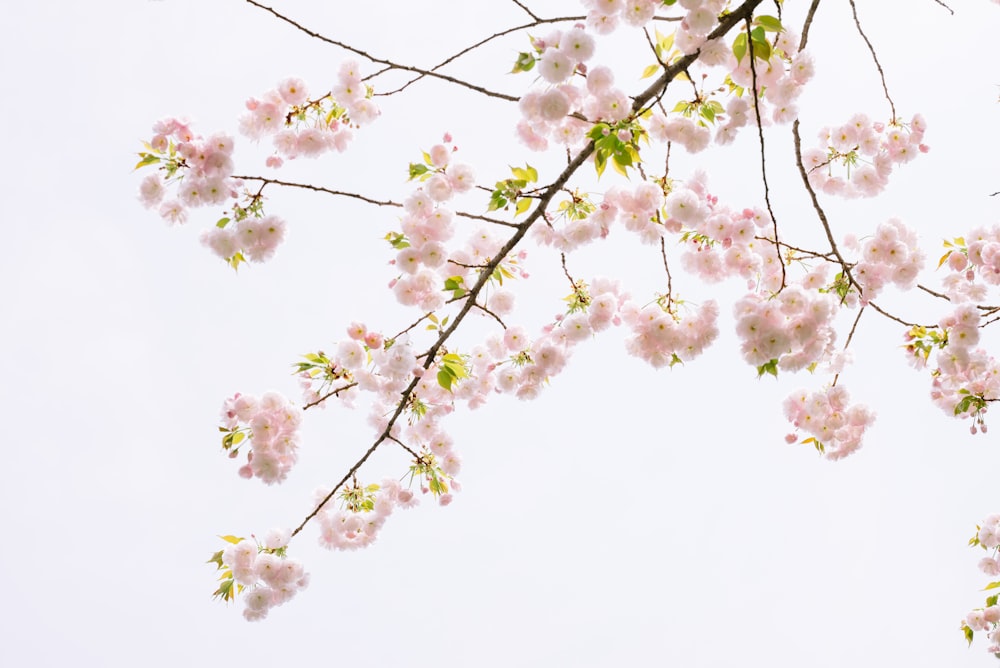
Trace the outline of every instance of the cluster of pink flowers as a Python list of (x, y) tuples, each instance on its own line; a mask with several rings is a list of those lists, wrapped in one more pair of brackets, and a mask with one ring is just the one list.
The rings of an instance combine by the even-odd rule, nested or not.
[(291, 533), (285, 530), (273, 530), (268, 532), (262, 545), (251, 539), (244, 539), (226, 548), (221, 555), (222, 564), (231, 571), (234, 585), (243, 588), (244, 616), (249, 622), (265, 619), (270, 609), (291, 600), (299, 590), (303, 589), (309, 584), (309, 577), (300, 561), (285, 557), (284, 551)]
[[(387, 479), (380, 485), (373, 485), (368, 489), (365, 507), (352, 509), (335, 510), (325, 506), (318, 513), (320, 545), (330, 550), (354, 550), (370, 546), (376, 539), (379, 531), (396, 507), (409, 508), (417, 504), (418, 500), (412, 491), (403, 488), (397, 480)], [(317, 490), (316, 497), (317, 506), (326, 496), (326, 492)]]
[[(967, 640), (971, 643), (975, 632), (986, 632), (990, 644), (986, 651), (1000, 656), (1000, 607), (996, 593), (987, 598), (985, 607), (974, 609), (964, 618), (963, 625)], [(1000, 514), (993, 514), (985, 518), (981, 527), (977, 527), (977, 532), (970, 541), (970, 545), (981, 547), (990, 554), (981, 559), (978, 565), (981, 571), (992, 578), (1000, 575), (1000, 560), (998, 556), (1000, 545)], [(995, 589), (998, 583), (994, 582), (990, 586)]]
[[(724, 64), (730, 71), (733, 82), (752, 91), (755, 72), (757, 90), (763, 93), (757, 102), (763, 122), (772, 121), (777, 124), (789, 123), (797, 117), (798, 111), (795, 103), (806, 85), (815, 74), (814, 62), (809, 52), (798, 52), (799, 35), (787, 29), (777, 34), (774, 41), (775, 45), (769, 60), (756, 59), (751, 71), (749, 54), (736, 63), (731, 51), (717, 55), (711, 51), (700, 60), (712, 62), (713, 57), (724, 59)], [(717, 133), (717, 143), (724, 144), (732, 140), (736, 130), (744, 125), (756, 123), (756, 115), (751, 98), (742, 105), (731, 101), (728, 110), (729, 120)]]
[[(742, 341), (741, 351), (745, 360), (759, 370), (774, 361), (781, 370), (797, 371), (805, 368), (832, 353), (836, 334), (832, 323), (837, 310), (836, 296), (814, 290), (807, 290), (799, 285), (789, 285), (776, 296), (771, 298), (755, 293), (747, 294), (734, 305), (737, 332)], [(770, 369), (773, 374), (778, 369)]]
[(983, 349), (974, 347), (979, 343), (979, 328), (981, 317), (977, 306), (967, 303), (958, 306), (953, 313), (943, 318), (938, 325), (947, 333), (947, 345), (936, 354), (937, 367), (932, 374), (931, 400), (949, 415), (972, 418), (971, 433), (987, 432), (985, 417), (989, 402), (1000, 399), (1000, 363)]
[(380, 113), (360, 75), (359, 65), (352, 60), (340, 65), (337, 82), (330, 92), (314, 100), (309, 99), (307, 85), (299, 78), (287, 78), (259, 98), (251, 98), (245, 104), (249, 112), (240, 118), (240, 132), (249, 138), (259, 140), (266, 136), (272, 136), (276, 154), (267, 159), (268, 166), (280, 167), (284, 160), (299, 157), (315, 157), (331, 150), (344, 151), (352, 137), (351, 127), (360, 127), (373, 121)]
[(713, 300), (708, 300), (687, 317), (681, 317), (674, 308), (667, 310), (659, 303), (650, 304), (644, 307), (629, 302), (622, 310), (621, 319), (633, 333), (626, 341), (626, 349), (628, 353), (645, 361), (655, 368), (659, 368), (693, 360), (712, 344), (718, 335), (717, 319), (719, 311), (718, 304)]
[[(233, 139), (227, 135), (217, 134), (204, 138), (194, 133), (189, 122), (170, 117), (154, 124), (152, 138), (146, 145), (148, 152), (139, 154), (144, 158), (140, 165), (159, 165), (158, 171), (147, 176), (140, 184), (140, 201), (148, 208), (159, 207), (159, 214), (170, 223), (186, 223), (188, 209), (213, 204), (221, 204), (237, 196), (237, 184), (231, 177), (233, 170)], [(176, 188), (176, 197), (165, 199), (170, 187)]]
[[(584, 7), (588, 9), (587, 24), (600, 34), (607, 34), (615, 30), (621, 22), (634, 27), (642, 27), (651, 21), (663, 4), (660, 0), (581, 0)], [(677, 4), (686, 11), (681, 23), (679, 35), (686, 35), (693, 46), (716, 26), (719, 14), (727, 4), (726, 0), (680, 0)], [(678, 37), (682, 42), (685, 38)]]
[[(549, 138), (569, 146), (577, 145), (583, 141), (590, 124), (580, 119), (580, 114), (592, 121), (603, 120), (614, 122), (624, 119), (631, 113), (631, 101), (623, 91), (613, 86), (614, 76), (610, 68), (600, 66), (588, 68), (585, 62), (592, 58), (595, 50), (594, 40), (580, 24), (567, 31), (554, 31), (543, 38), (533, 40), (533, 46), (539, 54), (538, 67), (542, 85), (523, 94), (519, 103), (522, 118), (517, 127), (517, 133), (522, 142), (533, 150), (546, 150)], [(570, 83), (571, 77), (577, 72), (586, 74), (586, 87)]]
[(232, 457), (236, 457), (240, 448), (247, 444), (247, 463), (239, 469), (239, 476), (248, 479), (256, 477), (268, 484), (283, 482), (296, 461), (299, 441), (298, 430), (303, 413), (277, 392), (267, 392), (259, 398), (238, 393), (223, 403), (221, 431), (227, 433), (222, 444)]
[(925, 254), (919, 247), (916, 233), (906, 227), (897, 219), (891, 219), (879, 225), (873, 236), (865, 240), (860, 247), (861, 258), (853, 268), (852, 275), (862, 289), (861, 300), (864, 304), (876, 298), (885, 286), (891, 283), (904, 290), (910, 289), (915, 285), (918, 274), (923, 270), (925, 262)]
[[(930, 150), (923, 140), (927, 123), (919, 113), (908, 123), (896, 122), (887, 127), (882, 123), (872, 121), (868, 116), (858, 113), (838, 128), (822, 128), (819, 137), (823, 147), (810, 149), (803, 153), (803, 162), (813, 187), (826, 193), (849, 198), (874, 196), (883, 191), (895, 166), (912, 160), (919, 154)], [(839, 164), (845, 167), (845, 176), (836, 175), (833, 168)]]
[[(977, 228), (970, 231), (965, 237), (946, 244), (950, 249), (946, 255), (948, 269), (952, 272), (944, 279), (945, 291), (952, 301), (982, 301), (986, 299), (988, 289), (984, 283), (990, 285), (1000, 285), (1000, 226), (994, 226), (990, 229)], [(983, 283), (977, 281), (978, 277)]]
[(215, 255), (228, 262), (237, 256), (250, 261), (260, 262), (270, 259), (284, 239), (286, 232), (286, 222), (276, 215), (268, 215), (259, 218), (247, 217), (234, 224), (228, 224), (223, 227), (216, 226), (204, 231), (200, 238), (202, 244), (209, 248)]
[(761, 209), (749, 209), (735, 210), (718, 204), (718, 199), (709, 193), (703, 176), (699, 175), (679, 187), (675, 187), (666, 200), (665, 211), (667, 218), (665, 223), (668, 230), (681, 233), (685, 243), (682, 259), (683, 267), (706, 281), (717, 282), (731, 276), (738, 276), (759, 285), (761, 289), (776, 293), (780, 289), (782, 278), (780, 259), (774, 244), (765, 240), (773, 236), (772, 221), (768, 213)]
[[(847, 391), (836, 385), (817, 392), (800, 391), (789, 396), (784, 403), (785, 416), (795, 428), (810, 435), (804, 442), (813, 443), (827, 459), (836, 460), (847, 456), (859, 448), (865, 431), (874, 421), (874, 415), (865, 405), (850, 405)], [(799, 439), (795, 432), (786, 437), (786, 442), (793, 443)]]

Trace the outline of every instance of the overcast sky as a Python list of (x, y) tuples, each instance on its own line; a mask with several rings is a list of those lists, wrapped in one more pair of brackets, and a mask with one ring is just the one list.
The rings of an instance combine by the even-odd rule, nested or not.
[[(807, 446), (787, 446), (780, 402), (790, 391), (826, 382), (808, 374), (761, 380), (740, 358), (730, 316), (739, 281), (706, 288), (690, 277), (674, 278), (683, 295), (719, 298), (721, 337), (714, 348), (690, 365), (657, 371), (625, 353), (618, 330), (579, 347), (568, 369), (533, 403), (498, 396), (478, 412), (459, 411), (446, 421), (464, 460), (463, 490), (447, 509), (429, 502), (391, 517), (375, 546), (357, 553), (327, 553), (308, 528), (290, 546), (312, 574), (310, 588), (257, 624), (211, 599), (215, 575), (205, 560), (222, 545), (217, 534), (247, 535), (298, 523), (308, 511), (313, 488), (334, 483), (372, 441), (365, 409), (312, 411), (306, 416), (299, 464), (280, 488), (240, 479), (218, 445), (218, 407), (232, 393), (277, 390), (300, 399), (289, 367), (303, 352), (332, 347), (353, 319), (394, 333), (414, 319), (385, 288), (393, 273), (383, 235), (399, 225), (396, 211), (310, 195), (276, 192), (268, 206), (289, 221), (288, 239), (271, 262), (232, 271), (197, 243), (215, 211), (197, 211), (185, 227), (169, 228), (137, 202), (136, 153), (155, 119), (188, 115), (199, 132), (235, 131), (244, 101), (294, 74), (320, 90), (330, 85), (345, 53), (296, 31), (246, 3), (142, 0), (11, 3), (0, 26), (0, 65), (8, 102), (0, 107), (5, 136), (0, 199), (10, 255), (0, 265), (3, 335), (0, 399), (7, 434), (2, 509), (0, 663), (14, 666), (128, 666), (309, 664), (511, 666), (992, 666), (982, 639), (967, 650), (958, 623), (981, 599), (980, 553), (964, 546), (979, 520), (1000, 509), (995, 487), (1000, 427), (977, 437), (928, 402), (929, 378), (906, 365), (899, 325), (865, 314), (842, 384), (879, 413), (859, 452), (841, 463), (822, 460)], [(901, 115), (925, 114), (931, 152), (898, 169), (882, 198), (824, 202), (837, 234), (862, 234), (894, 214), (921, 233), (931, 286), (941, 239), (997, 222), (1000, 186), (996, 54), (998, 8), (986, 0), (954, 1), (955, 17), (933, 1), (894, 3), (859, 0), (858, 7)], [(428, 80), (384, 101), (382, 118), (361, 131), (349, 152), (283, 168), (281, 176), (397, 200), (407, 193), (406, 166), (449, 131), (484, 185), (506, 177), (506, 166), (529, 162), (551, 177), (564, 156), (531, 154), (514, 139), (517, 106)], [(319, 32), (395, 60), (426, 66), (525, 17), (511, 1), (352, 4), (275, 0), (277, 8)], [(810, 40), (819, 73), (800, 104), (804, 139), (858, 111), (888, 119), (888, 105), (845, 2), (822, 4)], [(706, 168), (714, 193), (737, 208), (762, 204), (757, 144), (748, 132), (729, 148), (673, 157), (672, 176)], [(623, 275), (636, 295), (663, 289), (658, 256), (618, 229), (609, 242), (570, 259), (579, 275)], [(793, 171), (788, 127), (767, 134), (775, 210), (786, 234), (806, 244), (819, 238), (817, 223)], [(516, 285), (528, 330), (536, 331), (564, 307), (558, 256), (529, 248), (529, 279)], [(506, 75), (527, 38), (510, 36), (448, 71), (518, 96), (533, 77)], [(632, 93), (646, 64), (638, 32), (598, 45), (597, 59), (623, 66), (618, 81)], [(911, 318), (933, 323), (944, 311), (932, 299), (890, 291), (880, 302)], [(365, 482), (403, 474), (408, 463), (401, 452), (384, 449), (361, 472)], [(237, 171), (263, 174), (260, 154), (238, 138)], [(573, 0), (532, 4), (544, 17), (583, 13)], [(786, 3), (789, 23), (800, 27), (804, 2)]]

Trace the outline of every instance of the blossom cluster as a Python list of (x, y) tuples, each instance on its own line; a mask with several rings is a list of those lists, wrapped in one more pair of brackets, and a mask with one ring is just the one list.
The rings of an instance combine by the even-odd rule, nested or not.
[(919, 247), (916, 233), (904, 225), (897, 219), (891, 219), (877, 227), (873, 236), (867, 239), (860, 246), (861, 257), (852, 270), (852, 275), (861, 288), (860, 301), (865, 304), (874, 299), (886, 285), (891, 283), (904, 290), (910, 289), (915, 285), (918, 274), (924, 269), (925, 255)]
[[(860, 446), (864, 432), (874, 421), (874, 414), (864, 405), (850, 405), (847, 391), (835, 385), (817, 392), (799, 391), (789, 396), (784, 403), (785, 415), (795, 428), (809, 435), (801, 443), (811, 443), (828, 459), (840, 459), (854, 453)], [(786, 442), (793, 443), (799, 438), (796, 432), (786, 436)]]
[(241, 133), (255, 141), (272, 135), (275, 154), (267, 159), (267, 166), (280, 167), (284, 160), (299, 157), (315, 157), (333, 149), (343, 153), (352, 137), (351, 128), (365, 125), (376, 119), (380, 113), (372, 98), (372, 91), (362, 80), (358, 63), (350, 61), (341, 64), (336, 81), (331, 91), (310, 101), (307, 84), (299, 78), (287, 78), (258, 98), (250, 98), (246, 103), (247, 112), (239, 120)]
[[(317, 515), (319, 526), (319, 541), (321, 546), (333, 550), (354, 550), (370, 546), (376, 539), (379, 531), (396, 507), (409, 508), (417, 504), (418, 500), (411, 490), (403, 488), (397, 480), (387, 479), (380, 485), (371, 485), (358, 489), (348, 489), (343, 496), (346, 501), (344, 510), (333, 510), (326, 504)], [(317, 505), (328, 495), (325, 491), (317, 491), (316, 496)]]
[[(221, 204), (232, 198), (236, 198), (238, 185), (231, 177), (233, 170), (232, 154), (234, 145), (231, 137), (221, 133), (205, 138), (193, 132), (190, 122), (175, 118), (169, 118), (154, 123), (152, 138), (144, 144), (146, 151), (139, 154), (141, 159), (136, 168), (154, 165), (158, 166), (157, 172), (147, 175), (140, 184), (139, 199), (148, 208), (158, 207), (159, 214), (169, 223), (185, 223), (188, 216), (188, 209), (213, 204)], [(171, 188), (176, 191), (173, 197), (166, 199)]]
[(1000, 225), (988, 229), (983, 227), (972, 229), (966, 236), (945, 242), (945, 246), (948, 250), (941, 259), (941, 264), (946, 265), (950, 272), (944, 280), (945, 292), (951, 301), (962, 302), (969, 301), (980, 302), (986, 299), (989, 285), (1000, 285)]
[(819, 362), (824, 357), (832, 353), (836, 334), (832, 324), (837, 308), (837, 301), (834, 295), (816, 290), (809, 291), (798, 285), (789, 285), (773, 298), (755, 293), (747, 294), (734, 305), (737, 333), (742, 340), (741, 351), (745, 360), (758, 369), (758, 373), (777, 375), (777, 369), (797, 371)]
[[(841, 126), (823, 128), (818, 135), (823, 148), (814, 148), (804, 151), (802, 158), (811, 185), (818, 191), (847, 198), (872, 197), (883, 191), (895, 166), (912, 161), (919, 153), (925, 153), (930, 149), (923, 141), (926, 125), (925, 119), (919, 114), (914, 115), (908, 124), (895, 119), (888, 127), (859, 112)], [(834, 172), (838, 165), (844, 168), (844, 176)]]
[(632, 334), (626, 341), (626, 350), (632, 355), (644, 360), (655, 368), (691, 361), (712, 344), (718, 335), (717, 319), (719, 311), (718, 304), (713, 300), (706, 301), (693, 313), (683, 318), (674, 307), (664, 308), (663, 299), (643, 307), (630, 303), (623, 309), (622, 320), (629, 328)]
[(309, 577), (300, 561), (286, 557), (286, 548), (290, 533), (283, 530), (273, 530), (268, 532), (262, 544), (253, 539), (241, 539), (229, 536), (223, 538), (231, 544), (211, 559), (223, 572), (223, 583), (215, 594), (228, 601), (235, 598), (237, 592), (242, 592), (244, 605), (243, 614), (248, 621), (264, 620), (271, 608), (278, 606), (292, 599), (296, 593), (308, 585)]
[(221, 430), (224, 434), (222, 441), (223, 447), (233, 459), (237, 457), (241, 448), (246, 448), (247, 461), (239, 470), (239, 476), (248, 479), (255, 477), (270, 485), (284, 481), (296, 461), (299, 442), (298, 430), (303, 413), (278, 392), (268, 392), (259, 397), (237, 393), (223, 403)]
[[(607, 34), (615, 30), (622, 22), (631, 27), (643, 27), (652, 20), (658, 10), (664, 6), (661, 0), (581, 0), (584, 7), (588, 9), (587, 25), (600, 34)], [(690, 35), (693, 44), (697, 42), (697, 38), (707, 35), (717, 24), (719, 13), (726, 7), (726, 0), (679, 0), (678, 5), (686, 11), (681, 22), (681, 29), (685, 35)]]
[[(1000, 601), (997, 594), (994, 593), (987, 597), (984, 607), (975, 609), (968, 613), (962, 623), (962, 628), (966, 638), (971, 645), (975, 632), (986, 632), (990, 645), (986, 650), (1000, 657)], [(981, 571), (992, 578), (1000, 575), (1000, 520), (1000, 514), (993, 514), (984, 519), (982, 526), (977, 526), (976, 534), (969, 541), (969, 546), (979, 546), (988, 552), (988, 556), (982, 558), (978, 565)], [(1000, 582), (992, 582), (985, 589), (990, 592), (1000, 588)]]
[(948, 414), (972, 419), (971, 433), (987, 432), (985, 417), (989, 402), (1000, 398), (1000, 363), (983, 349), (975, 347), (978, 343), (981, 318), (978, 307), (972, 304), (962, 304), (940, 321), (939, 328), (947, 333), (947, 345), (937, 353), (937, 367), (932, 374), (931, 400)]

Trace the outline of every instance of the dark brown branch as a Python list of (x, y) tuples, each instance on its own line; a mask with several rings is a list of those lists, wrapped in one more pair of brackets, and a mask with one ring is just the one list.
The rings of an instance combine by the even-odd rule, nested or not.
[(799, 45), (799, 52), (805, 49), (807, 42), (810, 28), (819, 4), (820, 0), (812, 0), (806, 18), (804, 22)]
[(339, 395), (341, 392), (357, 386), (357, 382), (352, 382), (347, 385), (340, 387), (325, 394), (318, 399), (303, 406), (303, 411), (307, 410), (312, 407), (320, 404), (327, 400), (328, 398)]
[(665, 248), (665, 239), (661, 236), (660, 243), (660, 247), (663, 264), (667, 277), (668, 284), (667, 287), (667, 309), (670, 310), (672, 303), (672, 276), (670, 271)]
[(850, 270), (850, 266), (841, 254), (835, 240), (827, 217), (810, 182), (802, 160), (801, 141), (799, 130), (799, 121), (797, 118), (793, 123), (793, 135), (796, 161), (804, 186), (809, 194), (814, 208), (819, 218), (831, 247), (831, 251), (836, 257), (851, 285), (857, 289), (859, 294), (863, 293), (862, 289), (853, 276)]
[(855, 24), (859, 33), (862, 37), (868, 48), (876, 65), (878, 71), (885, 96), (890, 105), (892, 116), (892, 122), (895, 123), (897, 118), (895, 107), (888, 90), (883, 69), (879, 61), (874, 48), (861, 26), (858, 16), (854, 0), (849, 0), (852, 11)]
[(487, 307), (477, 302), (475, 305), (475, 307), (494, 318), (503, 329), (506, 330), (507, 326), (499, 316)]
[(930, 329), (936, 327), (936, 325), (923, 325), (906, 321), (884, 310), (873, 302), (868, 302), (868, 306), (870, 306), (877, 312), (886, 317), (907, 327), (924, 327)]
[[(465, 301), (449, 326), (439, 333), (437, 340), (426, 352), (423, 366), (426, 370), (433, 364), (438, 353), (464, 320), (497, 267), (523, 239), (533, 224), (543, 217), (544, 212), (554, 197), (577, 171), (594, 153), (595, 147), (592, 141), (577, 153), (552, 184), (545, 188), (538, 198), (538, 205), (532, 210), (510, 238), (483, 269), (465, 297)], [(292, 532), (293, 537), (299, 533), (312, 518), (316, 516), (338, 491), (361, 467), (382, 443), (388, 439), (398, 419), (405, 409), (420, 379), (415, 376), (401, 393), (399, 401), (385, 428), (363, 455), (348, 471), (337, 484), (302, 521)], [(700, 49), (691, 54), (687, 54), (665, 70), (649, 87), (635, 98), (633, 106), (634, 114), (640, 110), (657, 95), (662, 95), (663, 91), (675, 77), (689, 67), (700, 56)], [(721, 20), (719, 25), (708, 35), (706, 41), (721, 37), (751, 14), (763, 0), (746, 0), (743, 4)]]
[(271, 8), (252, 0), (245, 0), (250, 4), (270, 13), (279, 19), (286, 22), (310, 36), (358, 55), (374, 63), (384, 65), (390, 68), (411, 72), (443, 80), (491, 97), (517, 102), (519, 98), (505, 94), (493, 91), (457, 78), (408, 65), (398, 63), (374, 56), (362, 50), (339, 41), (328, 38), (305, 27)]
[[(767, 209), (772, 221), (775, 244), (780, 243), (777, 221), (772, 208), (769, 195), (769, 187), (767, 178), (764, 137), (762, 127), (759, 104), (759, 94), (755, 61), (756, 57), (753, 42), (751, 38), (751, 27), (749, 15), (745, 20), (748, 47), (746, 56), (749, 57), (752, 76), (752, 89), (754, 105), (754, 109), (760, 147), (762, 181), (763, 179), (765, 201)], [(785, 264), (779, 248), (777, 254), (781, 268), (782, 279), (778, 294), (786, 287), (787, 276)]]
[(410, 454), (418, 461), (422, 460), (421, 456), (401, 441), (395, 437), (390, 435), (388, 439), (393, 441), (399, 445)]
[(951, 15), (954, 15), (954, 10), (953, 10), (946, 4), (941, 0), (934, 0), (934, 2), (949, 11)]
[(515, 4), (527, 13), (530, 17), (536, 21), (536, 22), (540, 20), (538, 16), (533, 13), (527, 6), (518, 0), (512, 0)]

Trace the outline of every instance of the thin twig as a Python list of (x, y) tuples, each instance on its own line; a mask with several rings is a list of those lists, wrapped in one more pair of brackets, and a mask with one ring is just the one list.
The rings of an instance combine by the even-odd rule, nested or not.
[(353, 382), (338, 388), (327, 393), (316, 400), (303, 406), (303, 411), (307, 410), (312, 407), (322, 403), (332, 396), (337, 396), (341, 392), (357, 386), (358, 382)]
[[(766, 167), (765, 146), (759, 104), (759, 95), (755, 62), (756, 58), (751, 32), (750, 18), (746, 17), (745, 22), (748, 46), (747, 55), (749, 57), (752, 76), (752, 87), (755, 117), (757, 125), (761, 159), (761, 170), (764, 189), (764, 196), (767, 209), (772, 221), (775, 244), (780, 243), (777, 222), (770, 201)], [(777, 253), (782, 274), (781, 286), (778, 291), (779, 294), (786, 286), (787, 275), (784, 261), (779, 248)]]
[(527, 6), (518, 0), (512, 0), (515, 4), (527, 13), (530, 17), (536, 21), (536, 22), (540, 20), (538, 16), (533, 13)]
[(519, 98), (487, 89), (454, 77), (408, 65), (398, 63), (374, 56), (362, 50), (344, 43), (324, 36), (303, 26), (295, 21), (281, 14), (272, 8), (268, 7), (253, 0), (246, 0), (246, 2), (270, 13), (279, 19), (286, 22), (310, 36), (358, 55), (374, 63), (385, 65), (390, 68), (411, 72), (440, 79), (475, 91), (491, 97), (516, 102)]
[[(584, 21), (587, 16), (569, 16), (545, 19), (539, 19), (533, 22), (512, 27), (493, 34), (453, 54), (428, 70), (434, 72), (469, 52), (484, 45), (493, 40), (503, 36), (539, 25), (568, 22)], [(414, 83), (423, 79), (425, 75), (421, 74), (415, 77), (400, 87), (391, 91), (374, 94), (378, 96), (388, 96), (401, 92)], [(381, 71), (367, 78), (379, 75)]]
[(951, 15), (954, 15), (954, 10), (953, 10), (946, 4), (941, 0), (934, 0), (937, 4), (949, 11)]
[(906, 321), (882, 309), (874, 302), (868, 302), (868, 306), (870, 306), (877, 312), (886, 317), (907, 327), (924, 327), (929, 329), (937, 326), (935, 325), (923, 325)]
[[(310, 190), (327, 194), (346, 197), (355, 199), (378, 206), (388, 206), (400, 208), (405, 206), (401, 203), (390, 200), (377, 200), (357, 193), (335, 190), (320, 186), (296, 182), (292, 182), (265, 177), (241, 175), (235, 175), (230, 178), (243, 180), (258, 181), (262, 182), (261, 191), (264, 185), (270, 184)], [(519, 224), (482, 215), (459, 211), (455, 211), (454, 214), (464, 218), (482, 221), (511, 228), (517, 228)]]
[[(846, 351), (852, 340), (861, 317), (865, 310), (866, 306), (861, 306), (849, 332), (847, 339), (843, 348)], [(836, 386), (840, 373), (836, 373), (830, 386)]]
[(664, 267), (667, 277), (668, 284), (667, 287), (667, 310), (670, 311), (672, 304), (672, 276), (670, 271), (665, 248), (665, 240), (662, 236), (660, 239), (660, 249)]
[(807, 43), (809, 32), (813, 19), (818, 7), (820, 0), (812, 0), (812, 2), (807, 13), (803, 26), (798, 50), (801, 51), (805, 49)]
[(801, 141), (799, 130), (799, 121), (797, 118), (793, 123), (793, 134), (796, 162), (804, 185), (810, 196), (814, 209), (817, 213), (831, 247), (831, 251), (836, 257), (850, 283), (862, 294), (862, 289), (853, 276), (850, 270), (850, 266), (842, 256), (834, 238), (828, 219), (818, 200), (817, 196), (810, 182), (802, 160)]
[(506, 330), (507, 326), (499, 316), (487, 307), (477, 302), (475, 305), (478, 309), (489, 315), (493, 317), (504, 330)]
[(422, 458), (421, 456), (397, 438), (389, 434), (388, 439), (396, 443), (409, 453), (419, 462)]
[(852, 9), (854, 21), (858, 31), (865, 42), (873, 58), (879, 73), (884, 93), (886, 98), (889, 102), (892, 114), (892, 122), (895, 123), (897, 118), (895, 107), (888, 90), (883, 69), (879, 61), (874, 48), (861, 26), (858, 16), (854, 0), (848, 0)]

